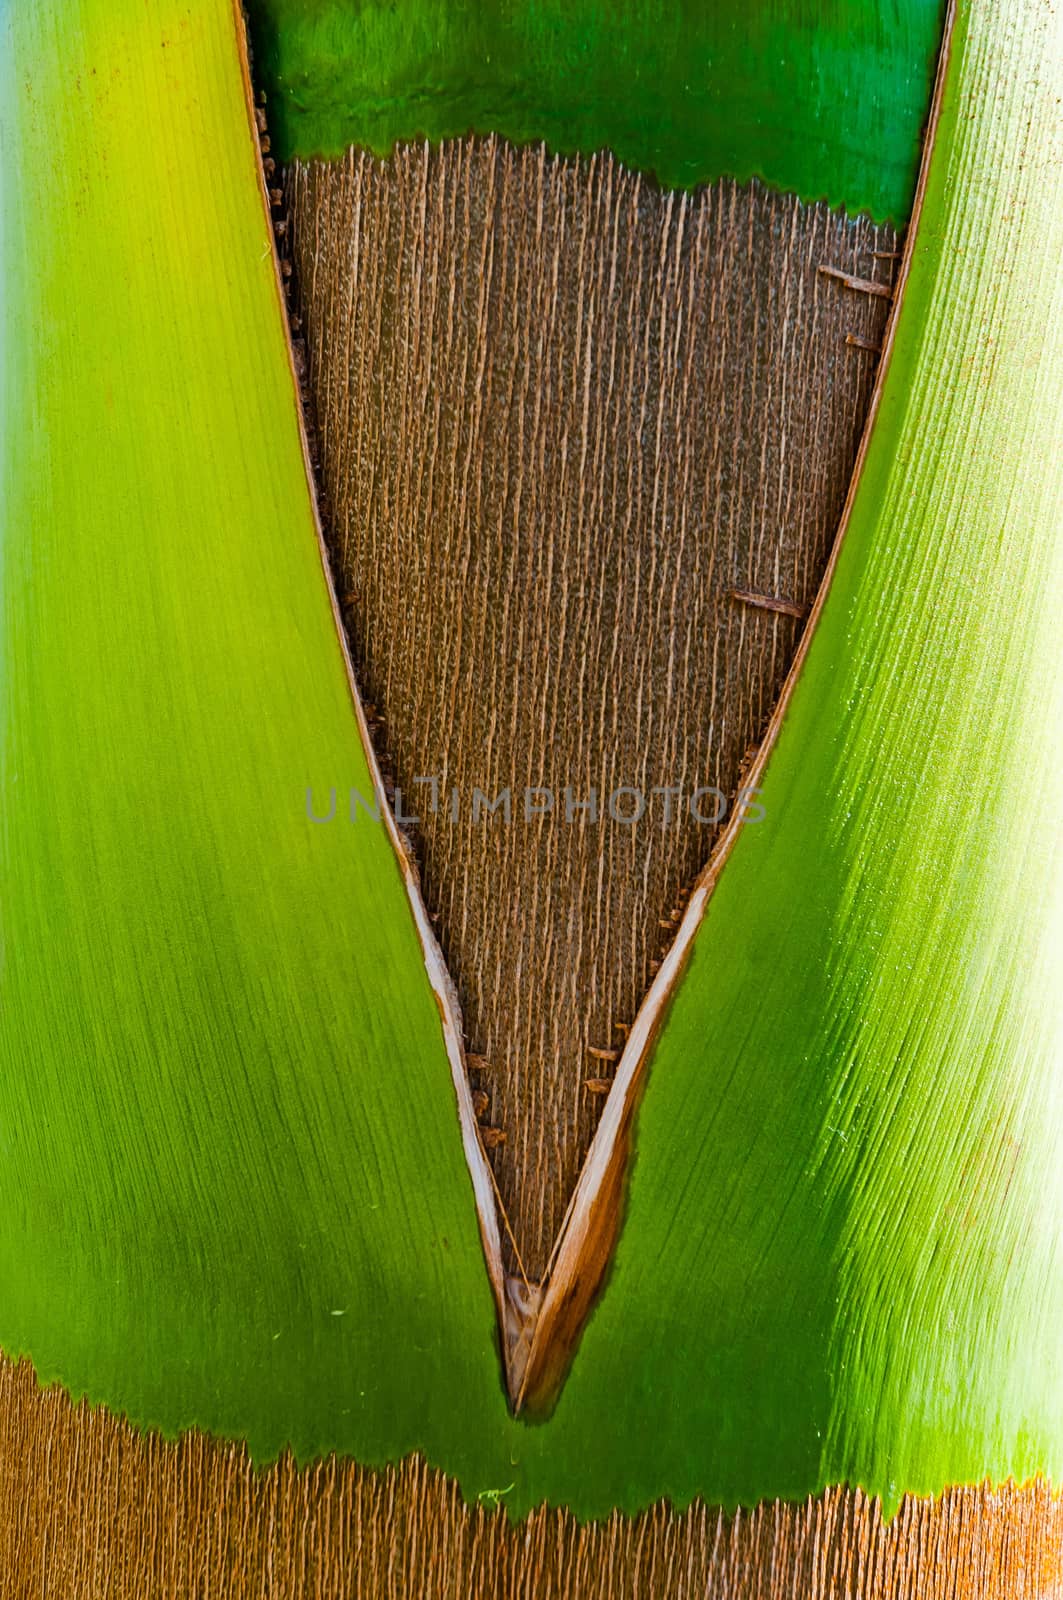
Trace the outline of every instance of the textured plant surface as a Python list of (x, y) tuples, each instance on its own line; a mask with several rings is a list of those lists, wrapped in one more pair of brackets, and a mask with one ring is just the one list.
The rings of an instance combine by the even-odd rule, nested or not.
[(1059, 394), (1058, 22), (1040, 0), (960, 5), (918, 234), (883, 391), (830, 590), (763, 780), (766, 823), (739, 838), (712, 897), (650, 1067), (616, 1265), (551, 1420), (531, 1427), (509, 1416), (447, 1051), (400, 869), (384, 830), (307, 830), (302, 795), (313, 771), (370, 784), (321, 563), (233, 18), (226, 3), (38, 2), (0, 8), (0, 138), (4, 159), (0, 902), (5, 936), (0, 1038), (0, 1345), (67, 1385), (168, 1433), (194, 1423), (270, 1455), (289, 1442), (303, 1458), (337, 1448), (372, 1466), (420, 1449), (472, 1494), (496, 1490), (514, 1513), (547, 1499), (588, 1515), (696, 1496), (727, 1505), (853, 1481), (893, 1506), (903, 1491), (1062, 1470), (1060, 917)]

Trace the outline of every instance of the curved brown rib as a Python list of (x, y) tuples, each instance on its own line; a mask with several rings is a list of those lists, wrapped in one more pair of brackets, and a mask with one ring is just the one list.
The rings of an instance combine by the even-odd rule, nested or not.
[(888, 1528), (861, 1492), (834, 1488), (802, 1505), (767, 1504), (732, 1518), (698, 1503), (680, 1515), (661, 1504), (638, 1516), (580, 1526), (568, 1512), (541, 1509), (516, 1526), (486, 1500), (475, 1509), (465, 1505), (454, 1482), (415, 1458), (379, 1473), (333, 1458), (299, 1468), (288, 1454), (266, 1471), (255, 1471), (244, 1448), (190, 1431), (175, 1443), (140, 1434), (105, 1410), (72, 1405), (62, 1390), (39, 1390), (30, 1367), (0, 1360), (0, 1593), (8, 1600), (391, 1600), (617, 1600), (704, 1600), (1057, 1600), (1063, 1590), (1063, 1501), (1038, 1482), (1022, 1489), (959, 1488), (937, 1500), (908, 1498)]

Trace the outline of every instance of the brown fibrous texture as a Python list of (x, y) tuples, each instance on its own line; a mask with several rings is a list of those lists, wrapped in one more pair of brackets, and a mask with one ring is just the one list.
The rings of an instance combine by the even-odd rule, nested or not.
[[(719, 798), (693, 792), (711, 787), (731, 801), (779, 693), (837, 526), (869, 401), (887, 309), (893, 230), (729, 179), (689, 194), (667, 193), (605, 154), (564, 160), (488, 137), (296, 165), (287, 172), (288, 230), (323, 519), (360, 686), (374, 709), (376, 741), (409, 816), (426, 899), (458, 989), (500, 1197), (526, 1274), (541, 1279), (598, 1119), (616, 1053), (672, 934), (687, 890), (712, 849)], [(856, 291), (822, 265), (887, 292)], [(508, 791), (511, 815), (486, 809)]]
[(191, 1431), (175, 1442), (140, 1433), (104, 1409), (72, 1404), (61, 1388), (40, 1389), (29, 1365), (0, 1359), (0, 1592), (6, 1600), (434, 1600), (816, 1600), (1057, 1600), (1063, 1592), (1063, 1502), (1043, 1485), (954, 1488), (939, 1499), (907, 1499), (888, 1526), (859, 1490), (833, 1489), (801, 1505), (769, 1504), (730, 1517), (698, 1503), (680, 1515), (661, 1504), (638, 1516), (581, 1525), (566, 1511), (542, 1509), (517, 1524), (501, 1508), (467, 1505), (454, 1482), (416, 1457), (379, 1472), (333, 1458), (299, 1468), (288, 1455), (266, 1470), (255, 1469), (244, 1448)]

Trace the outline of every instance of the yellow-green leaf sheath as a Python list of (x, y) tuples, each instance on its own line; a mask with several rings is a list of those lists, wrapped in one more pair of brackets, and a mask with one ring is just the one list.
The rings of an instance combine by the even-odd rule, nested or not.
[[(229, 3), (17, 0), (0, 11), (3, 218), (2, 654), (0, 658), (2, 976), (0, 980), (0, 1343), (32, 1357), (40, 1373), (168, 1431), (193, 1423), (248, 1440), (257, 1454), (342, 1448), (374, 1461), (421, 1446), (461, 1471), (503, 1417), (494, 1320), (439, 1019), (396, 861), (382, 827), (344, 822), (349, 787), (371, 794), (316, 541), (273, 264)], [(307, 785), (322, 816), (337, 786), (337, 821), (317, 826), (307, 819)]]
[[(860, 1484), (892, 1507), (903, 1492), (1041, 1474), (1063, 1481), (1063, 629), (1063, 474), (1063, 321), (1059, 106), (1063, 77), (1058, 17), (1038, 0), (961, 4), (929, 182), (884, 392), (833, 584), (763, 783), (764, 822), (743, 832), (720, 878), (651, 1066), (616, 1265), (551, 1423), (570, 1443), (596, 1418), (594, 1506), (653, 1498), (801, 1496), (828, 1483)], [(632, 1449), (644, 1467), (633, 1495)]]
[(728, 1504), (854, 1481), (892, 1502), (903, 1489), (1061, 1469), (1059, 878), (1059, 572), (1058, 35), (1037, 0), (961, 5), (946, 100), (892, 365), (835, 581), (764, 784), (765, 823), (743, 835), (721, 879), (652, 1065), (616, 1266), (552, 1419), (529, 1427), (508, 1418), (447, 1060), (404, 891), (384, 831), (307, 823), (304, 789), (368, 785), (319, 563), (228, 4), (28, 2), (0, 10), (4, 206), (0, 1119), (0, 1344), (142, 1423), (246, 1437), (260, 1456), (291, 1440), (304, 1455), (337, 1447), (371, 1463), (420, 1447), (473, 1491), (505, 1488), (514, 1513), (545, 1497), (588, 1514), (699, 1494)]

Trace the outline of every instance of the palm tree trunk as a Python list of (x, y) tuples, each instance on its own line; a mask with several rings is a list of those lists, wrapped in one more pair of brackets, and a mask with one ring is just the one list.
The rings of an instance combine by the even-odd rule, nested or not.
[(266, 1470), (256, 1470), (244, 1449), (192, 1430), (175, 1443), (141, 1433), (102, 1408), (72, 1404), (60, 1389), (40, 1389), (29, 1366), (0, 1360), (0, 1581), (11, 1600), (294, 1600), (603, 1600), (950, 1600), (1052, 1600), (1063, 1580), (1063, 1501), (1044, 1485), (954, 1488), (939, 1499), (907, 1498), (888, 1526), (862, 1492), (833, 1488), (801, 1505), (767, 1504), (732, 1517), (698, 1503), (680, 1515), (661, 1504), (637, 1516), (581, 1525), (568, 1512), (543, 1509), (514, 1524), (501, 1505), (469, 1508), (454, 1482), (416, 1457), (378, 1472), (333, 1458), (299, 1467), (288, 1454)]

